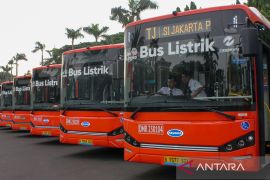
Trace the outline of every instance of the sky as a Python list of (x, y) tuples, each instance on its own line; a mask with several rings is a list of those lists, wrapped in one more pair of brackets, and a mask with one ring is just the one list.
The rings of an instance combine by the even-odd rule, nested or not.
[[(109, 18), (111, 14), (111, 8), (121, 6), (127, 8), (127, 4), (128, 0), (8, 0), (1, 2), (0, 11), (0, 21), (1, 25), (0, 36), (0, 66), (5, 66), (10, 59), (17, 53), (25, 53), (29, 61), (20, 61), (19, 66), (19, 75), (22, 75), (28, 71), (35, 67), (40, 66), (41, 56), (40, 52), (34, 53), (30, 52), (35, 48), (35, 42), (38, 41), (46, 45), (46, 50), (49, 50), (55, 47), (59, 48), (67, 44), (71, 44), (71, 40), (66, 37), (65, 28), (76, 28), (88, 26), (93, 23), (97, 23), (101, 26), (107, 26), (110, 28), (107, 34), (112, 34), (124, 31), (121, 24), (115, 21), (111, 21)], [(153, 0), (159, 5), (159, 9), (155, 10), (148, 10), (142, 13), (142, 19), (148, 18), (161, 15), (169, 14), (179, 6), (183, 10), (186, 4), (190, 4), (190, 0)], [(227, 5), (235, 4), (236, 0), (193, 0), (198, 6), (203, 8), (208, 7)], [(94, 38), (85, 34), (85, 38), (75, 40), (75, 44), (79, 44), (81, 42), (94, 41)], [(240, 0), (241, 4), (247, 0)], [(45, 52), (45, 57), (49, 57), (48, 56)]]

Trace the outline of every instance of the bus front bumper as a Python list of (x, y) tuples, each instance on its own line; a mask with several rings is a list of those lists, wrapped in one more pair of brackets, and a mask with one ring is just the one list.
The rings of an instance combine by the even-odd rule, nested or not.
[(31, 127), (31, 126), (30, 122), (22, 122), (24, 123), (20, 122), (13, 122), (12, 127), (13, 130), (30, 131)]
[(166, 166), (186, 167), (194, 169), (200, 169), (204, 170), (206, 166), (209, 167), (218, 168), (214, 170), (223, 170), (225, 171), (230, 169), (230, 167), (232, 171), (245, 171), (252, 172), (260, 170), (260, 158), (253, 156), (254, 152), (254, 147), (249, 147), (232, 152), (214, 152), (192, 151), (169, 150), (163, 149), (159, 149), (147, 147), (136, 147), (124, 141), (124, 158), (126, 161), (143, 163), (147, 163), (158, 164)]
[(65, 133), (62, 131), (60, 131), (60, 141), (61, 143), (70, 144), (86, 145), (91, 146), (99, 146), (106, 147), (119, 148), (123, 148), (123, 134), (121, 134), (114, 136), (108, 136), (107, 133), (98, 133), (84, 132), (74, 131), (76, 132), (70, 131)]
[(31, 127), (30, 134), (32, 135), (45, 136), (49, 136), (58, 137), (60, 135), (60, 131), (59, 126), (34, 126), (36, 127)]
[(10, 127), (11, 128), (13, 124), (13, 121), (11, 120), (1, 120), (0, 125), (3, 127)]

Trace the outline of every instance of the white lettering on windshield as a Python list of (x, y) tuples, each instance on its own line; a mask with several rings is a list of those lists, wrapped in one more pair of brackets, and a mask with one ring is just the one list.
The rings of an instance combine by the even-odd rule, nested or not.
[(58, 81), (52, 80), (46, 80), (44, 81), (34, 81), (32, 82), (34, 87), (51, 86), (51, 87), (58, 86)]
[[(180, 44), (179, 40), (173, 43), (171, 42), (168, 43), (168, 50), (167, 54), (170, 55), (177, 55), (182, 54), (180, 55), (187, 54), (197, 53), (210, 52), (214, 52), (216, 51), (214, 47), (214, 45), (215, 41), (212, 41), (207, 38), (205, 39), (201, 39), (201, 41), (199, 42), (194, 42), (190, 41), (190, 42), (184, 44)], [(164, 55), (164, 48), (162, 47), (154, 48), (150, 48), (146, 46), (141, 46), (140, 49), (140, 58), (154, 57), (159, 56), (159, 57)]]
[(109, 74), (109, 67), (107, 67), (103, 65), (99, 67), (90, 67), (92, 66), (83, 67), (83, 69), (82, 70), (78, 69), (80, 70), (71, 69), (73, 68), (68, 69), (68, 76), (70, 77), (77, 76), (81, 76), (81, 75), (85, 76), (100, 75), (104, 75)]

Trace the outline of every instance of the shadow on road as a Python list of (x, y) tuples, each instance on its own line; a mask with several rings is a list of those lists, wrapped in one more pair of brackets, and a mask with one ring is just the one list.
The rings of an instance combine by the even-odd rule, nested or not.
[(13, 130), (9, 127), (0, 127), (0, 131), (3, 130), (3, 131), (8, 130)]
[(21, 130), (19, 131), (10, 129), (10, 130), (3, 132), (5, 133), (18, 134), (29, 133), (29, 131), (25, 130)]
[(50, 137), (55, 139), (52, 140), (43, 142), (34, 143), (36, 144), (34, 145), (39, 145), (54, 146), (76, 146), (78, 145), (70, 144), (61, 144), (59, 141), (58, 137)]
[(164, 179), (169, 180), (173, 179), (175, 180), (176, 176), (176, 171), (175, 167), (161, 166), (154, 168), (150, 170), (144, 172), (140, 174), (135, 175), (133, 179), (146, 180), (159, 180)]
[(110, 161), (111, 160), (116, 161), (123, 161), (123, 149), (107, 148), (97, 148), (93, 149), (90, 149), (86, 151), (76, 153), (67, 155), (66, 157), (69, 158), (75, 158), (84, 159), (86, 160), (90, 158), (93, 159), (106, 159), (106, 161)]
[(46, 139), (52, 138), (54, 137), (40, 136), (35, 136), (28, 134), (24, 134), (26, 135), (17, 136), (17, 138), (24, 138), (28, 139), (26, 138), (31, 139), (45, 139), (48, 138)]

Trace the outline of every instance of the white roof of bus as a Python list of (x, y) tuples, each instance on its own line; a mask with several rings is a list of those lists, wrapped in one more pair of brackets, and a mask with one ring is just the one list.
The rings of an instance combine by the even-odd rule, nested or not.
[(263, 21), (263, 22), (270, 30), (270, 21), (263, 15), (254, 7), (250, 7), (250, 10)]

